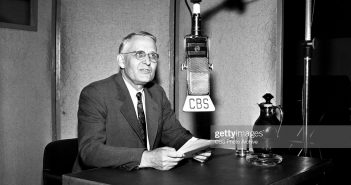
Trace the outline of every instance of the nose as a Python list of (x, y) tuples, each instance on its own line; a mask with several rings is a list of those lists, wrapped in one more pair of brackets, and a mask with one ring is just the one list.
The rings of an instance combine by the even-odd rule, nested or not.
[(152, 64), (151, 63), (150, 59), (148, 55), (147, 54), (145, 58), (142, 62), (148, 66)]

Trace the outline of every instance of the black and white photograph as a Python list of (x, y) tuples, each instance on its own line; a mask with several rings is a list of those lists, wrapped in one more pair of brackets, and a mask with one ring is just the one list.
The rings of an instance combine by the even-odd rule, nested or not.
[(351, 149), (351, 1), (345, 0), (324, 1), (320, 0), (0, 0), (0, 167), (0, 185), (219, 185), (315, 185), (348, 184)]

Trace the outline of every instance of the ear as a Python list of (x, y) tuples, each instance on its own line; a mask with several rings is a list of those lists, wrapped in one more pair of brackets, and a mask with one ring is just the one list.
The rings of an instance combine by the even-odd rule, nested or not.
[(122, 54), (118, 54), (117, 56), (117, 60), (118, 64), (120, 67), (120, 68), (124, 69), (125, 67), (125, 59), (123, 55)]

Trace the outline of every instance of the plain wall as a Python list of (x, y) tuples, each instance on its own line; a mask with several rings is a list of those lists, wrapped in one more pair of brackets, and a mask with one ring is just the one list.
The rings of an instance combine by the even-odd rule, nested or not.
[[(202, 1), (201, 6), (202, 26), (203, 34), (209, 37), (210, 41), (210, 61), (214, 66), (214, 70), (210, 73), (211, 98), (216, 108), (215, 112), (195, 113), (182, 112), (182, 109), (186, 95), (186, 72), (181, 70), (178, 64), (178, 78), (179, 82), (178, 87), (178, 112), (181, 123), (198, 137), (210, 138), (211, 126), (218, 125), (224, 126), (233, 125), (253, 125), (259, 115), (260, 111), (258, 104), (264, 101), (262, 97), (265, 93), (269, 92), (275, 97), (272, 102), (274, 104), (279, 104), (281, 97), (281, 15), (282, 8), (280, 0), (241, 1), (219, 0), (217, 1)], [(179, 18), (178, 23), (179, 39), (178, 37), (179, 64), (184, 63), (184, 50), (183, 39), (185, 35), (190, 34), (190, 15), (183, 1), (181, 1), (178, 11)]]
[(51, 123), (52, 119), (51, 106), (51, 92), (50, 47), (52, 4), (50, 0), (38, 0), (38, 31), (32, 31), (17, 30), (13, 29), (0, 28), (0, 164), (1, 168), (0, 173), (0, 184), (4, 185), (41, 184), (43, 152), (45, 146), (51, 139)]

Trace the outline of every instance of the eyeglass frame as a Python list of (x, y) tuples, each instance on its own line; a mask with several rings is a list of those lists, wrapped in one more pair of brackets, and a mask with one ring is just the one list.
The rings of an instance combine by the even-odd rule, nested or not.
[[(134, 51), (123, 53), (119, 53), (122, 54), (134, 54), (136, 58), (136, 59), (140, 61), (145, 60), (147, 54), (147, 57), (148, 55), (150, 61), (154, 63), (158, 63), (159, 58), (159, 54), (155, 52), (146, 53), (145, 51), (141, 50), (136, 50), (138, 51)], [(150, 54), (152, 56), (154, 53), (157, 58), (156, 57), (156, 61), (154, 58), (153, 60), (151, 56), (150, 58)], [(141, 58), (137, 56), (141, 55), (142, 54), (146, 55), (142, 57)]]

